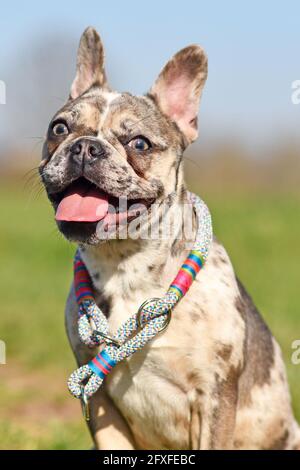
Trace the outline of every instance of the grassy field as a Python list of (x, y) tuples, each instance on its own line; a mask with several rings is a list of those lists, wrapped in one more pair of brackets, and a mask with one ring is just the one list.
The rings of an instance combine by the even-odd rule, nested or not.
[[(15, 186), (2, 183), (0, 191), (1, 227), (0, 234), (1, 292), (0, 338), (7, 344), (7, 365), (0, 365), (0, 449), (78, 449), (91, 447), (91, 440), (80, 413), (79, 404), (67, 393), (65, 380), (75, 366), (64, 332), (63, 308), (72, 274), (71, 270), (74, 247), (64, 241), (55, 228), (51, 209), (44, 196), (30, 197), (27, 191), (19, 191)], [(300, 366), (291, 365), (291, 342), (300, 337), (299, 302), (299, 290), (300, 230), (299, 209), (300, 197), (293, 195), (265, 195), (228, 194), (218, 195), (202, 192), (202, 196), (209, 205), (213, 215), (215, 233), (229, 251), (238, 274), (247, 287), (282, 346), (292, 391), (294, 408), (297, 416), (300, 421)]]

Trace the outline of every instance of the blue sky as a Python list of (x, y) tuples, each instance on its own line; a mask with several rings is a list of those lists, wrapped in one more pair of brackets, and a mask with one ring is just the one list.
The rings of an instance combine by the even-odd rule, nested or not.
[[(28, 56), (28, 48), (34, 44), (42, 49), (44, 38), (48, 36), (70, 37), (74, 42), (66, 61), (72, 61), (75, 68), (76, 48), (81, 32), (89, 25), (93, 25), (100, 33), (106, 47), (107, 69), (113, 86), (119, 89), (139, 93), (147, 90), (163, 65), (174, 52), (190, 43), (199, 43), (205, 48), (209, 58), (209, 75), (200, 112), (201, 138), (206, 139), (235, 138), (250, 145), (263, 144), (282, 137), (292, 138), (297, 136), (300, 113), (300, 107), (291, 103), (291, 82), (300, 78), (300, 3), (296, 1), (275, 2), (254, 0), (250, 2), (230, 1), (162, 1), (140, 2), (135, 0), (106, 2), (92, 0), (86, 1), (63, 1), (40, 2), (31, 0), (24, 2), (7, 2), (1, 5), (0, 29), (1, 33), (0, 54), (0, 78), (8, 76), (17, 59)], [(7, 107), (14, 93), (7, 82)], [(1, 121), (5, 128), (5, 113), (3, 105), (0, 109)], [(20, 81), (22, 80), (22, 68), (18, 67)], [(70, 76), (66, 76), (66, 90), (69, 85)], [(53, 77), (59, 71), (53, 71)]]

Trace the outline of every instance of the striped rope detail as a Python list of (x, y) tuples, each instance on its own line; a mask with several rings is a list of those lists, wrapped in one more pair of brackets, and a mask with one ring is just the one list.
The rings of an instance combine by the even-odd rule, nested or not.
[(116, 365), (116, 361), (113, 360), (104, 349), (103, 351), (96, 355), (88, 364), (88, 365), (93, 371), (96, 375), (103, 379), (107, 375), (111, 372), (112, 368)]
[(174, 292), (181, 298), (186, 294), (197, 274), (204, 265), (204, 260), (202, 256), (198, 250), (191, 250), (188, 256), (182, 265), (177, 275), (173, 281), (170, 286), (169, 291)]
[(190, 260), (194, 262), (198, 267), (198, 272), (203, 266), (205, 261), (204, 260), (203, 256), (201, 255), (200, 251), (196, 250), (191, 250), (190, 254), (188, 256), (187, 260)]
[(184, 295), (183, 291), (176, 285), (171, 284), (170, 288), (169, 288), (168, 292), (172, 292), (176, 294), (179, 298), (182, 298)]
[(76, 299), (79, 305), (87, 300), (94, 301), (94, 295), (93, 295), (91, 279), (87, 270), (79, 255), (75, 257), (74, 264), (74, 284)]

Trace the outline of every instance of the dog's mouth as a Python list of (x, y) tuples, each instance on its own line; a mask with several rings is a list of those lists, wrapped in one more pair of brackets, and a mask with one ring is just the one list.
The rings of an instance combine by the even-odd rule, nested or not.
[(52, 200), (56, 209), (56, 214), (55, 219), (59, 222), (65, 222), (78, 224), (81, 223), (97, 223), (101, 221), (108, 226), (115, 225), (126, 224), (147, 210), (153, 202), (153, 199), (134, 199), (118, 198), (103, 191), (96, 185), (85, 178), (81, 177), (69, 185), (64, 191), (52, 195)]

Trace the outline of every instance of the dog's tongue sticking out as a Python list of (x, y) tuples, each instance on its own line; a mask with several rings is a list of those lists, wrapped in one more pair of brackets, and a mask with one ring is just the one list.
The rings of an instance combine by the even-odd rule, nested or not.
[(108, 201), (107, 196), (94, 186), (88, 186), (79, 182), (73, 185), (68, 191), (65, 196), (60, 202), (56, 212), (56, 220), (59, 221), (86, 222), (96, 222), (102, 220), (108, 212)]

